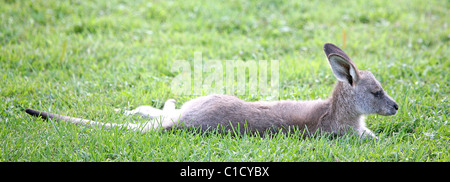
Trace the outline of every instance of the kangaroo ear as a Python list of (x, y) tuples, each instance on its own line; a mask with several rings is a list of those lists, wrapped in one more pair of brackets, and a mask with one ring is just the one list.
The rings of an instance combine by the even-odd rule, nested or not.
[(327, 43), (325, 44), (324, 45), (324, 50), (327, 57), (332, 70), (334, 74), (339, 81), (346, 82), (353, 86), (356, 85), (359, 80), (359, 72), (356, 66), (355, 65), (347, 55), (340, 49), (336, 46), (332, 44), (328, 43)]

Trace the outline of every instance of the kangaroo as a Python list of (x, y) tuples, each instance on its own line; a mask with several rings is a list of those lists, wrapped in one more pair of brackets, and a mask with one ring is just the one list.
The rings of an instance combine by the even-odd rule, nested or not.
[(215, 94), (196, 98), (187, 102), (179, 109), (175, 109), (175, 100), (169, 99), (165, 104), (163, 110), (156, 109), (150, 106), (141, 106), (131, 111), (125, 111), (124, 114), (138, 114), (152, 119), (144, 125), (132, 124), (117, 124), (103, 123), (77, 118), (33, 110), (34, 109), (26, 109), (27, 113), (34, 116), (40, 116), (45, 119), (52, 119), (56, 121), (67, 121), (77, 124), (83, 124), (107, 127), (123, 127), (144, 132), (161, 128), (168, 130), (175, 128), (199, 128), (203, 131), (220, 127), (219, 131), (231, 131), (243, 133), (247, 132), (261, 134), (268, 132), (287, 132), (294, 128), (310, 135), (320, 131), (339, 136), (353, 131), (363, 138), (376, 138), (373, 132), (365, 126), (364, 115), (377, 114), (386, 116), (395, 115), (400, 106), (384, 91), (381, 85), (370, 71), (359, 70), (346, 53), (336, 46), (328, 42), (324, 46), (324, 51), (331, 69), (338, 81), (330, 98), (324, 100), (298, 101), (285, 100), (268, 102), (268, 101), (247, 102), (233, 96)]

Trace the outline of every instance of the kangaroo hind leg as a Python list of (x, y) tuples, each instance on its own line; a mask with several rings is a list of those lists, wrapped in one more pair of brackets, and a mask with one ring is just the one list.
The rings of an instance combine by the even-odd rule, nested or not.
[[(173, 99), (168, 99), (165, 103), (163, 109), (157, 109), (151, 106), (145, 105), (137, 107), (137, 108), (130, 111), (125, 110), (124, 113), (126, 115), (134, 115), (138, 114), (146, 118), (155, 118), (161, 116), (163, 116), (170, 112), (175, 110), (175, 102), (177, 102)], [(119, 113), (120, 109), (119, 109), (114, 110)]]

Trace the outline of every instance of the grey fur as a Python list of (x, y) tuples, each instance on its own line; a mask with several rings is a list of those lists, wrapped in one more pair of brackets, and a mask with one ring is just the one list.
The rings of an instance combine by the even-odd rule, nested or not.
[[(198, 97), (187, 102), (179, 109), (175, 109), (174, 100), (168, 100), (163, 110), (156, 109), (150, 106), (142, 106), (132, 111), (125, 111), (126, 114), (140, 114), (154, 119), (144, 126), (132, 125), (113, 125), (117, 127), (125, 127), (142, 131), (154, 130), (161, 127), (165, 129), (180, 128), (200, 128), (204, 131), (219, 128), (219, 131), (233, 131), (242, 133), (248, 132), (263, 134), (267, 132), (276, 132), (281, 131), (286, 132), (294, 128), (308, 134), (312, 134), (318, 131), (341, 135), (355, 130), (362, 137), (368, 136), (376, 137), (365, 125), (363, 116), (368, 114), (395, 115), (398, 109), (398, 105), (383, 89), (371, 72), (358, 70), (356, 66), (344, 52), (333, 44), (328, 43), (324, 45), (324, 50), (332, 70), (338, 80), (331, 97), (325, 100), (302, 101), (246, 102), (236, 97), (227, 95), (213, 95)], [(59, 115), (27, 109), (27, 113), (34, 115), (44, 115), (49, 116), (54, 115), (57, 120), (62, 120), (85, 124), (81, 119)], [(96, 125), (103, 125), (96, 122), (90, 121)]]

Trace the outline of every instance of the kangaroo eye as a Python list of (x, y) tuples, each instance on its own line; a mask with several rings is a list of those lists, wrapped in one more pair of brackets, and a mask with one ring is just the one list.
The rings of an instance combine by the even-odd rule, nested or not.
[(378, 91), (376, 92), (372, 92), (372, 94), (376, 97), (380, 97), (384, 94), (383, 93), (382, 91)]

